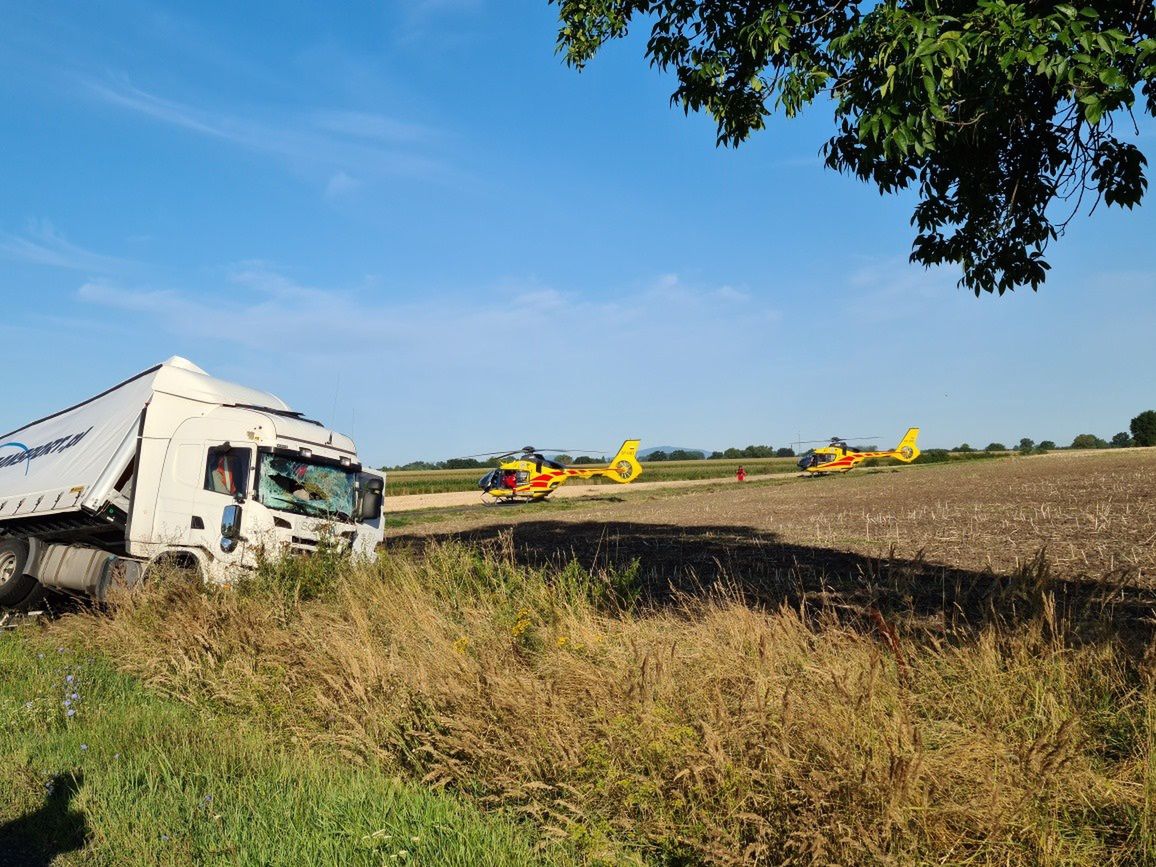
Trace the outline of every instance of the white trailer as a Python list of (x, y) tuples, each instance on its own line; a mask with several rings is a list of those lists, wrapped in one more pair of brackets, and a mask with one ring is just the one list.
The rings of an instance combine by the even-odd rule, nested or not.
[(132, 586), (153, 564), (164, 561), (197, 570), (205, 581), (226, 584), (257, 565), (259, 558), (314, 551), (326, 536), (358, 556), (371, 555), (383, 538), (384, 475), (361, 467), (352, 440), (296, 413), (276, 396), (214, 378), (184, 358), (174, 357), (94, 397), (0, 436), (0, 607), (19, 607), (43, 586), (101, 599), (117, 582)]

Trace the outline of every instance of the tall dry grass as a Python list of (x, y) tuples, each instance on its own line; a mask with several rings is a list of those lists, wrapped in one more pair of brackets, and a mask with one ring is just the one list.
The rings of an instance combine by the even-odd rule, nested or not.
[(573, 565), (540, 571), (515, 566), (508, 552), (481, 553), (453, 545), (386, 555), (373, 565), (333, 570), (323, 581), (302, 582), (302, 566), (269, 569), (243, 593), (199, 593), (160, 588), (124, 600), (112, 616), (91, 616), (84, 630), (65, 620), (52, 627), (104, 652), (157, 689), (192, 703), (259, 720), (276, 734), (469, 794), (485, 805), (522, 815), (549, 838), (574, 840), (592, 861), (733, 864), (1142, 864), (1156, 861), (1156, 705), (1151, 662), (1132, 657), (1118, 643), (1077, 644), (1042, 588), (1036, 617), (1012, 627), (993, 623), (964, 635), (918, 634), (873, 610), (851, 620), (830, 610), (756, 610), (724, 592), (643, 610), (629, 605), (630, 574), (587, 574)]

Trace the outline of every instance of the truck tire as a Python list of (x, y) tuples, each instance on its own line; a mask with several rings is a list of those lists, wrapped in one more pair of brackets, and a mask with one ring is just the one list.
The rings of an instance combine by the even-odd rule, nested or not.
[(168, 586), (200, 590), (204, 588), (206, 583), (204, 571), (196, 555), (186, 551), (178, 551), (161, 554), (146, 566), (143, 579), (152, 584), (163, 584)]
[(25, 540), (14, 538), (0, 539), (0, 607), (15, 607), (24, 602), (38, 586), (37, 580), (24, 572), (27, 565), (29, 549)]

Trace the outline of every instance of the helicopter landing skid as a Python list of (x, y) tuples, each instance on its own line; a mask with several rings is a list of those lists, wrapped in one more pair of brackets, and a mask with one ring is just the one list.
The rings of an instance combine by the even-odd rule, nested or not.
[(533, 498), (512, 496), (496, 496), (485, 490), (482, 494), (482, 499), (483, 505), (490, 507), (505, 507), (533, 502)]

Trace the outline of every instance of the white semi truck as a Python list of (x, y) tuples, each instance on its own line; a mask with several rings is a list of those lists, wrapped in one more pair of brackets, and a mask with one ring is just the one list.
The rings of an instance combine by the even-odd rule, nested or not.
[(348, 548), (352, 556), (371, 555), (383, 538), (384, 475), (361, 467), (352, 440), (296, 413), (276, 396), (214, 378), (186, 359), (175, 356), (94, 397), (0, 436), (0, 607), (19, 607), (44, 587), (101, 599), (117, 584), (132, 586), (157, 563), (165, 562), (196, 571), (207, 582), (228, 583), (255, 567), (261, 557), (275, 558), (287, 552), (312, 552), (326, 539)]

